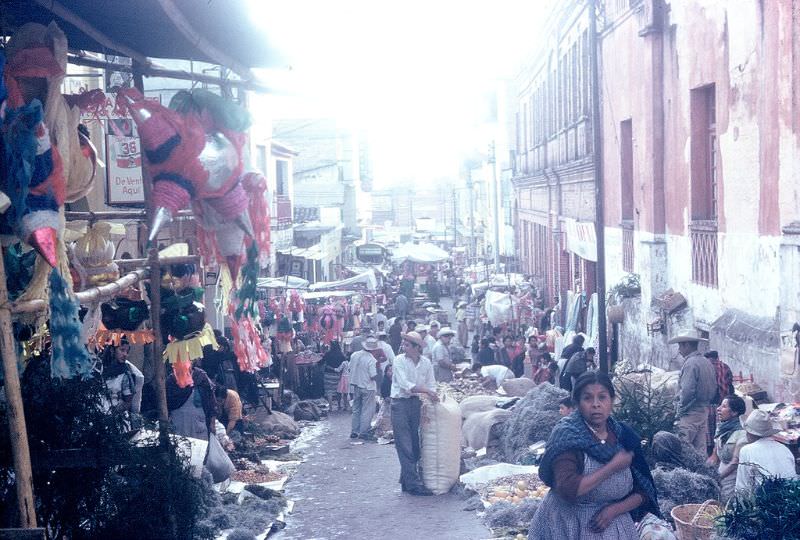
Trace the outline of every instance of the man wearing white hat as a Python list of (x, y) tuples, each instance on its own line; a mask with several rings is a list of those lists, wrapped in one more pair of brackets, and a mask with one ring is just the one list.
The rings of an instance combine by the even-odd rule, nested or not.
[(434, 368), (434, 372), (437, 382), (447, 382), (453, 380), (453, 372), (456, 368), (452, 362), (450, 348), (450, 344), (454, 334), (453, 330), (448, 327), (444, 327), (438, 333), (439, 338), (433, 347), (431, 353), (431, 360)]
[(749, 443), (742, 447), (739, 454), (739, 463), (736, 479), (736, 491), (745, 490), (752, 491), (765, 476), (776, 476), (784, 478), (793, 478), (797, 476), (795, 468), (794, 458), (790, 450), (785, 446), (771, 437), (780, 431), (774, 424), (766, 411), (755, 409), (743, 424)]
[(355, 352), (351, 355), (349, 367), (351, 392), (353, 394), (352, 413), (351, 438), (357, 438), (370, 439), (369, 431), (372, 418), (375, 411), (375, 395), (377, 390), (376, 383), (378, 379), (378, 364), (373, 352), (381, 349), (375, 337), (370, 336), (363, 341), (362, 350)]
[(403, 491), (416, 495), (432, 495), (431, 491), (425, 488), (420, 478), (417, 467), (420, 457), (420, 447), (419, 434), (421, 410), (420, 395), (425, 394), (434, 402), (438, 401), (435, 378), (430, 360), (421, 354), (425, 343), (418, 332), (410, 332), (403, 335), (403, 353), (396, 356), (393, 368), (393, 375), (391, 391), (391, 418), (396, 450), (401, 467), (400, 483)]
[(708, 341), (695, 330), (688, 330), (670, 339), (668, 344), (678, 344), (678, 351), (685, 360), (679, 374), (679, 391), (676, 397), (676, 427), (678, 436), (690, 444), (702, 455), (707, 455), (708, 419), (708, 409), (717, 389), (716, 373), (710, 362), (698, 352), (698, 344), (702, 341)]

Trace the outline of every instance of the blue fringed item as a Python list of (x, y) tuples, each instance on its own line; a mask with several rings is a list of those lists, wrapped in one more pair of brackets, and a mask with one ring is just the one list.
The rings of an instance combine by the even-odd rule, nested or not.
[(49, 277), (50, 289), (50, 329), (52, 340), (51, 378), (70, 379), (76, 377), (86, 379), (90, 376), (94, 364), (83, 342), (78, 312), (79, 307), (76, 299), (69, 295), (65, 281), (58, 271), (52, 270)]
[(30, 104), (14, 109), (7, 110), (3, 125), (3, 139), (5, 147), (6, 165), (8, 173), (6, 192), (12, 203), (6, 217), (15, 228), (21, 219), (28, 211), (28, 200), (31, 178), (33, 174), (37, 150), (37, 139), (36, 130), (43, 117), (42, 104), (37, 100), (33, 100)]

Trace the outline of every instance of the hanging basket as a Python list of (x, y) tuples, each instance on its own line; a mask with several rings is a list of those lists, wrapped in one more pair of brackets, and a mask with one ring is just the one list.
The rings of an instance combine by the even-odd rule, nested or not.
[(719, 502), (714, 500), (708, 500), (701, 504), (686, 504), (675, 506), (671, 511), (671, 515), (674, 521), (676, 528), (676, 535), (679, 540), (710, 540), (714, 531), (714, 518), (722, 512), (722, 508)]

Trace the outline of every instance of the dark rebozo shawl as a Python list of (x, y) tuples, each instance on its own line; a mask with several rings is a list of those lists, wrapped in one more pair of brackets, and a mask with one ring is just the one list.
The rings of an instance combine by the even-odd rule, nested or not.
[(618, 444), (602, 444), (596, 440), (578, 411), (574, 411), (571, 415), (560, 420), (554, 428), (547, 442), (546, 450), (539, 467), (539, 476), (550, 488), (554, 487), (554, 477), (553, 464), (556, 457), (565, 452), (577, 450), (587, 454), (594, 459), (602, 463), (608, 463), (621, 448), (634, 453), (631, 469), (635, 483), (647, 496), (647, 501), (631, 512), (633, 520), (639, 522), (647, 511), (661, 518), (656, 491), (649, 467), (646, 462), (639, 435), (627, 425), (609, 416), (608, 423), (609, 429), (615, 432)]

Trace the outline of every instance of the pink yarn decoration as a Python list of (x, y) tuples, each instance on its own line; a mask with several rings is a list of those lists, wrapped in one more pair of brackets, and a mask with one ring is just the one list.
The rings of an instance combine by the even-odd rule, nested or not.
[(159, 181), (154, 183), (152, 193), (152, 197), (158, 206), (162, 206), (170, 210), (173, 214), (182, 209), (188, 207), (190, 200), (190, 194), (176, 183), (165, 181)]
[(219, 213), (224, 220), (233, 220), (247, 209), (248, 203), (248, 197), (241, 183), (237, 183), (229, 192), (222, 196), (206, 199), (206, 202)]

